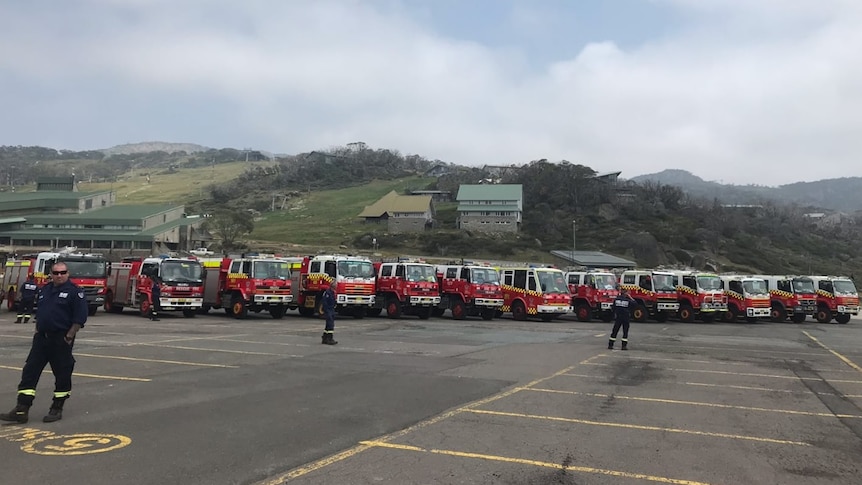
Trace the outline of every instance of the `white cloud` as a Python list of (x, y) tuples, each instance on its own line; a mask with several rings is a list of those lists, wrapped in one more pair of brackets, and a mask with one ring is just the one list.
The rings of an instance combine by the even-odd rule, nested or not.
[[(4, 136), (54, 140), (69, 148), (96, 148), (152, 136), (215, 146), (250, 146), (281, 152), (297, 152), (357, 141), (459, 163), (519, 163), (539, 158), (565, 159), (601, 170), (623, 170), (625, 176), (683, 167), (710, 180), (775, 184), (862, 174), (857, 155), (862, 152), (862, 69), (857, 59), (862, 43), (858, 2), (835, 0), (820, 1), (661, 0), (683, 10), (689, 19), (686, 28), (635, 48), (625, 49), (599, 38), (576, 55), (536, 70), (523, 61), (528, 52), (442, 37), (398, 3), (352, 2), (194, 2), (91, 0), (51, 10), (25, 4), (0, 6), (8, 28), (0, 33), (0, 73), (9, 73), (0, 102), (42, 112), (56, 123), (15, 123), (0, 122)], [(184, 98), (202, 99), (240, 113), (228, 119), (194, 119), (181, 126), (147, 113), (131, 113), (121, 140), (102, 138), (116, 135), (116, 122), (91, 113), (89, 132), (60, 129), (80, 118), (82, 99), (107, 111), (97, 100), (106, 95), (130, 102), (168, 103), (179, 112)], [(15, 83), (37, 90), (35, 107), (12, 99)], [(531, 26), (549, 13), (542, 11), (524, 21)], [(0, 144), (30, 144), (28, 139), (1, 139)], [(217, 135), (203, 127), (222, 126)], [(36, 131), (55, 130), (49, 137)]]

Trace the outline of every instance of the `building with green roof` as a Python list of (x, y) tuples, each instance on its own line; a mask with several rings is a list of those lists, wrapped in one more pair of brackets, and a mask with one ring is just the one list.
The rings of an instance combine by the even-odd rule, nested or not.
[(461, 229), (488, 232), (518, 232), (522, 221), (523, 203), (523, 189), (521, 184), (482, 184), (478, 185), (460, 185), (456, 199), (458, 203), (457, 211), (458, 215), (457, 226)]
[(8, 246), (7, 251), (40, 250), (67, 246), (91, 250), (143, 250), (153, 254), (186, 250), (206, 245), (212, 238), (200, 227), (204, 219), (196, 216), (190, 217), (186, 215), (184, 206), (172, 204), (116, 205), (113, 191), (79, 192), (72, 190), (73, 185), (65, 190), (52, 190), (61, 182), (52, 179), (41, 184), (35, 192), (0, 193), (0, 245)]

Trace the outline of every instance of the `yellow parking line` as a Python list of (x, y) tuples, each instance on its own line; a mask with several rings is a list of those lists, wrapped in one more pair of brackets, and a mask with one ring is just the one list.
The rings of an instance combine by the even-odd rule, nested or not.
[(804, 442), (760, 437), (743, 435), (738, 435), (691, 430), (684, 429), (653, 426), (587, 420), (572, 418), (557, 417), (485, 410), (473, 409), (466, 411), (471, 413), (542, 420), (551, 421), (556, 421), (597, 426), (601, 426), (650, 431), (684, 434), (760, 442), (801, 446), (812, 446)]
[[(820, 381), (820, 378), (815, 378), (781, 375), (776, 375), (753, 373), (746, 373), (727, 371), (706, 370), (694, 369), (670, 368), (665, 368), (661, 370), (667, 370), (681, 372), (716, 374), (739, 376), (758, 377), (778, 379), (809, 380)], [(832, 382), (862, 384), (862, 381), (856, 380), (850, 380), (828, 379)], [(602, 366), (609, 366), (609, 364), (597, 363), (590, 362), (585, 365)]]
[(526, 465), (576, 472), (642, 480), (679, 485), (710, 485), (704, 482), (657, 476), (581, 466), (569, 465), (532, 460), (450, 450), (434, 449), (428, 449), (412, 446), (395, 444), (379, 441), (363, 441), (362, 444), (367, 446), (436, 454), (452, 456)]
[(758, 411), (809, 416), (826, 417), (851, 418), (858, 418), (862, 419), (862, 415), (851, 415), (802, 411), (742, 406), (714, 403), (691, 401), (673, 400), (665, 399), (593, 393), (536, 388), (525, 389), (526, 390), (540, 392), (587, 396), (592, 397), (609, 398), (627, 400), (673, 404), (744, 410), (751, 411)]
[(831, 353), (837, 357), (852, 368), (859, 372), (862, 372), (862, 368), (846, 357), (836, 351), (833, 350), (822, 343), (816, 338), (806, 331), (802, 332), (821, 347)]
[(75, 352), (75, 356), (121, 360), (144, 362), (162, 363), (169, 364), (183, 365), (203, 367), (232, 368), (239, 368), (239, 366), (219, 364), (202, 363), (155, 359), (139, 358), (120, 356), (103, 355), (80, 353)]

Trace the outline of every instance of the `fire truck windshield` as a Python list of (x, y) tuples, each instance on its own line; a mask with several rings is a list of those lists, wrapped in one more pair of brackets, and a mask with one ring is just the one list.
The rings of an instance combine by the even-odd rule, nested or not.
[(792, 285), (794, 293), (815, 293), (815, 288), (813, 280), (805, 278), (798, 278), (792, 280)]
[(436, 274), (433, 266), (428, 265), (408, 264), (406, 267), (406, 276), (408, 281), (415, 282), (420, 282), (424, 281), (431, 282), (436, 281)]
[(768, 293), (766, 282), (763, 280), (744, 280), (742, 283), (744, 293), (752, 295), (767, 295)]
[(184, 261), (165, 261), (161, 263), (160, 276), (165, 283), (202, 283), (202, 276), (203, 270), (200, 264)]
[(495, 269), (491, 268), (471, 268), (471, 282), (479, 284), (495, 284), (499, 285), (499, 274)]
[(562, 272), (553, 270), (537, 270), (536, 274), (539, 281), (540, 287), (543, 293), (569, 293), (569, 291)]
[(852, 280), (846, 279), (837, 279), (833, 281), (834, 294), (839, 295), (852, 295), (857, 293), (856, 288)]
[(70, 260), (63, 260), (67, 267), (72, 278), (105, 278), (107, 274), (106, 267), (107, 265), (105, 261), (92, 261)]
[(717, 276), (697, 276), (697, 282), (698, 288), (705, 291), (715, 291), (721, 289), (721, 279)]
[(372, 263), (368, 261), (349, 260), (347, 261), (339, 261), (337, 267), (339, 276), (347, 278), (373, 278), (375, 274)]
[(617, 281), (616, 277), (612, 274), (595, 274), (594, 277), (595, 284), (597, 289), (604, 290), (610, 290), (615, 289), (617, 285)]
[(653, 291), (671, 292), (676, 290), (674, 283), (674, 275), (653, 274)]
[(285, 280), (290, 279), (290, 266), (288, 262), (276, 261), (253, 261), (251, 278), (262, 279), (276, 279)]

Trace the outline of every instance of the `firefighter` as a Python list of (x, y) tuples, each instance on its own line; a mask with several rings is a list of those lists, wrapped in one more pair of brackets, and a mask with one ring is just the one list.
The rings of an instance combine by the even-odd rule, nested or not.
[(618, 333), (622, 326), (623, 334), (621, 340), (621, 350), (627, 350), (628, 334), (630, 323), (630, 308), (634, 305), (635, 301), (629, 294), (628, 288), (621, 288), (619, 294), (614, 301), (613, 305), (615, 318), (615, 322), (608, 343), (608, 349), (613, 350)]
[(0, 414), (0, 420), (21, 423), (27, 423), (29, 416), (29, 410), (34, 400), (39, 379), (46, 365), (50, 363), (55, 379), (54, 397), (49, 412), (42, 420), (47, 423), (61, 420), (64, 403), (71, 395), (71, 379), (75, 363), (72, 350), (76, 334), (86, 324), (88, 313), (88, 305), (83, 290), (69, 280), (68, 268), (65, 263), (59, 262), (53, 265), (51, 273), (52, 281), (39, 289), (37, 298), (38, 304), (36, 315), (36, 330), (18, 387), (17, 404), (9, 413)]
[(158, 276), (154, 276), (152, 279), (150, 309), (150, 313), (149, 317), (151, 321), (159, 321), (158, 315), (161, 310), (160, 305), (160, 291), (161, 293), (160, 282)]
[(19, 311), (15, 323), (29, 323), (31, 317), (38, 288), (33, 274), (30, 274), (22, 285), (21, 288), (21, 300), (19, 306)]
[(322, 298), (322, 307), (326, 322), (324, 332), (322, 336), (322, 344), (329, 345), (336, 345), (338, 342), (334, 340), (335, 311), (336, 303), (336, 295), (332, 284), (330, 284), (323, 293)]

